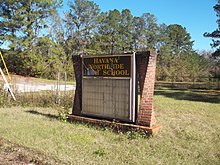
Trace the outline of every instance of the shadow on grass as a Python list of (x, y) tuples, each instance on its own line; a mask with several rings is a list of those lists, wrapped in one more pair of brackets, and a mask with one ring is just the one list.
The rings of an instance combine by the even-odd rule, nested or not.
[(48, 114), (43, 113), (33, 110), (29, 110), (25, 112), (27, 112), (35, 115), (38, 115), (50, 118), (51, 119), (58, 119), (60, 118), (56, 115)]
[(177, 100), (181, 100), (196, 101), (201, 102), (216, 103), (220, 103), (220, 91), (198, 90), (155, 90), (155, 95), (164, 95), (162, 96), (173, 98)]

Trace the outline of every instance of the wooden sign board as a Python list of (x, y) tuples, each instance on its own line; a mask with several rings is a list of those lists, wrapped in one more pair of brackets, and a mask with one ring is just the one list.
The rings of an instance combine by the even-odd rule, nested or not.
[(89, 116), (95, 116), (101, 118), (114, 119), (131, 122), (135, 122), (135, 112), (136, 108), (135, 101), (136, 97), (135, 95), (136, 91), (135, 66), (135, 54), (125, 54), (121, 55), (91, 56), (82, 56), (82, 72), (83, 77), (82, 82), (82, 114)]
[(131, 75), (131, 56), (110, 56), (106, 57), (99, 57), (83, 58), (83, 76), (96, 77), (130, 77)]

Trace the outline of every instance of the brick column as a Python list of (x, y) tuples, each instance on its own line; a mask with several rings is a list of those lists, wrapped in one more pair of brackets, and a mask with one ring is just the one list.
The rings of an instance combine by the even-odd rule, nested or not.
[(75, 91), (74, 102), (72, 112), (72, 114), (76, 115), (80, 115), (81, 114), (82, 104), (82, 58), (78, 55), (76, 55), (72, 57), (74, 70), (76, 83), (76, 87)]
[(154, 52), (147, 51), (149, 52), (144, 52), (136, 53), (137, 74), (140, 90), (140, 101), (136, 124), (145, 126), (152, 127), (156, 125), (153, 103), (154, 88), (155, 78), (156, 62), (156, 58), (157, 54)]

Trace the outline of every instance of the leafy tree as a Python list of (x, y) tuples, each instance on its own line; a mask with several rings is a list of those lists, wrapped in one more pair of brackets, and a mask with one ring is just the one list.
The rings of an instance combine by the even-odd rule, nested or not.
[(1, 42), (10, 42), (11, 44), (11, 48), (16, 49), (23, 49), (21, 50), (27, 49), (31, 49), (41, 29), (46, 28), (48, 27), (48, 23), (46, 19), (56, 12), (56, 8), (61, 4), (61, 0), (53, 0), (49, 1), (41, 0), (1, 0), (0, 11), (0, 17), (1, 21), (0, 26), (1, 27), (0, 38)]
[(82, 52), (91, 42), (93, 35), (94, 35), (97, 24), (97, 20), (100, 10), (98, 6), (98, 5), (91, 1), (87, 0), (76, 0), (73, 2), (69, 2), (70, 10), (66, 15), (66, 23), (67, 31), (69, 31), (67, 42), (73, 47), (72, 54), (75, 50), (75, 53)]
[(119, 47), (121, 47), (121, 51), (123, 52), (132, 51), (132, 34), (133, 24), (132, 26), (133, 17), (130, 11), (131, 10), (126, 9), (124, 10), (122, 10), (121, 15), (120, 27), (119, 32), (120, 36), (119, 43)]
[[(1, 43), (6, 42), (10, 44), (9, 46), (10, 50), (8, 52), (8, 64), (12, 69), (12, 70), (19, 74), (26, 75), (37, 76), (41, 75), (42, 70), (45, 58), (43, 57), (45, 54), (38, 53), (45, 48), (43, 47), (39, 49), (40, 35), (41, 30), (49, 27), (49, 22), (47, 19), (51, 17), (56, 11), (57, 7), (59, 7), (62, 1), (60, 0), (53, 0), (49, 1), (41, 0), (1, 0), (0, 11), (0, 21), (1, 19), (0, 28), (0, 39)], [(44, 40), (46, 41), (50, 44), (49, 40)]]
[(140, 42), (140, 39), (143, 33), (145, 33), (145, 20), (144, 22), (143, 18), (139, 17), (134, 17), (132, 22), (133, 22), (132, 38), (133, 40), (133, 48), (136, 52), (139, 48)]
[(134, 50), (156, 50), (159, 37), (160, 31), (159, 27), (157, 23), (157, 20), (153, 14), (148, 13), (144, 13), (141, 17), (134, 17), (133, 22), (134, 29), (132, 33), (133, 35), (133, 42)]
[(167, 27), (166, 34), (168, 38), (168, 39), (165, 43), (170, 46), (171, 50), (173, 55), (179, 55), (186, 52), (194, 50), (192, 49), (193, 43), (195, 41), (191, 41), (191, 37), (189, 33), (185, 30), (187, 29), (183, 27), (180, 25), (176, 24), (172, 24)]
[(16, 43), (16, 33), (22, 27), (22, 23), (21, 22), (23, 18), (21, 16), (19, 11), (23, 10), (22, 9), (22, 7), (18, 0), (1, 0), (0, 5), (0, 44), (4, 44), (6, 42), (10, 42), (13, 46), (11, 47), (15, 47)]
[[(206, 65), (210, 66), (208, 68), (208, 69), (209, 74), (207, 75), (215, 77), (220, 79), (220, 67), (218, 62), (220, 62), (215, 58), (217, 57), (213, 56), (213, 51), (207, 51), (203, 50), (203, 51), (198, 52), (199, 55), (205, 59), (207, 64)], [(202, 65), (203, 67), (204, 65), (204, 64)]]
[(102, 50), (102, 51), (109, 50), (105, 52), (107, 53), (124, 52), (131, 51), (132, 49), (132, 33), (133, 27), (132, 20), (133, 22), (133, 17), (131, 14), (130, 10), (126, 9), (122, 10), (122, 12), (119, 11), (115, 9), (116, 10), (111, 10), (108, 12), (102, 13), (99, 18), (100, 22), (99, 26), (98, 27), (98, 34), (97, 38), (101, 41), (102, 44), (100, 46)]
[(210, 63), (209, 59), (205, 58), (206, 57), (201, 54), (196, 52), (193, 53), (189, 53), (191, 54), (186, 55), (184, 59), (187, 71), (187, 73), (191, 79), (191, 80), (196, 81), (196, 79), (199, 80), (199, 77), (208, 77), (210, 74)]
[(142, 49), (144, 50), (148, 49), (146, 50), (156, 50), (156, 46), (158, 41), (159, 33), (159, 27), (157, 23), (157, 20), (153, 14), (148, 13), (144, 13), (142, 16), (143, 21), (144, 19), (145, 25), (145, 31), (142, 35), (142, 42), (141, 40), (142, 44)]
[(102, 49), (104, 49), (109, 50), (105, 52), (108, 53), (112, 53), (112, 54), (118, 51), (117, 49), (119, 45), (120, 32), (121, 14), (118, 10), (114, 9), (115, 10), (110, 10), (109, 12), (101, 13), (100, 18), (99, 16), (100, 23), (98, 27), (99, 38), (102, 43)]
[(217, 18), (217, 22), (216, 20), (218, 26), (217, 29), (210, 33), (209, 32), (205, 32), (204, 35), (206, 37), (211, 37), (212, 39), (212, 45), (211, 43), (212, 48), (215, 48), (215, 52), (213, 54), (212, 52), (212, 57), (214, 58), (210, 58), (212, 62), (212, 68), (210, 72), (210, 73), (216, 77), (218, 77), (220, 80), (220, 0), (218, 0), (217, 4), (213, 7), (216, 13)]
[(49, 35), (50, 40), (53, 41), (53, 45), (51, 45), (50, 49), (54, 51), (51, 51), (51, 56), (56, 59), (55, 60), (48, 63), (47, 66), (51, 66), (51, 64), (55, 67), (51, 67), (51, 71), (52, 70), (55, 72), (66, 72), (68, 77), (74, 78), (73, 77), (73, 70), (71, 57), (72, 53), (72, 49), (71, 45), (73, 45), (74, 44), (68, 45), (71, 43), (66, 40), (66, 37), (68, 33), (65, 28), (65, 24), (64, 19), (61, 19), (58, 14), (55, 14), (52, 18), (51, 23), (52, 21), (52, 24)]
[(172, 78), (173, 80), (176, 79), (183, 81), (185, 76), (189, 76), (189, 72), (188, 67), (194, 65), (189, 65), (190, 61), (188, 59), (188, 55), (189, 57), (194, 54), (194, 52), (192, 48), (193, 44), (191, 40), (190, 34), (180, 25), (175, 24), (173, 25), (168, 25), (170, 26), (162, 25), (160, 26), (161, 34), (159, 37), (161, 40), (159, 44), (160, 46), (158, 57), (158, 65), (157, 70), (159, 74), (158, 77), (160, 79), (165, 80), (167, 76)]
[(216, 12), (217, 20), (218, 21), (216, 21), (218, 25), (217, 29), (210, 33), (209, 32), (205, 32), (204, 35), (206, 37), (210, 37), (214, 39), (212, 39), (213, 43), (210, 45), (214, 48), (216, 48), (216, 50), (213, 54), (214, 58), (219, 59), (220, 59), (220, 39), (219, 41), (220, 37), (220, 0), (218, 0), (217, 4), (213, 7), (215, 12)]

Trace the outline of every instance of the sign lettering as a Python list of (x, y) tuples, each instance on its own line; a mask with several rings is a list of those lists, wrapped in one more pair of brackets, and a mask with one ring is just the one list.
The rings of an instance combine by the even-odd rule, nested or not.
[(83, 76), (98, 77), (130, 77), (131, 75), (131, 56), (126, 56), (122, 55), (124, 56), (117, 56), (97, 57), (93, 57), (83, 58)]

